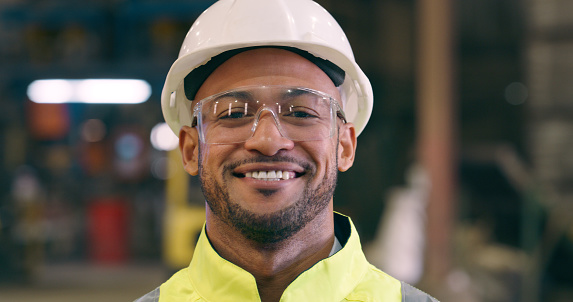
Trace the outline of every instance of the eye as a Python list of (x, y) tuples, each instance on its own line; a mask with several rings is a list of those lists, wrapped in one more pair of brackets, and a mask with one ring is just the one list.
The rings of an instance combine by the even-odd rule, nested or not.
[(231, 120), (241, 119), (246, 117), (252, 115), (251, 109), (246, 102), (238, 99), (226, 97), (218, 100), (213, 106), (213, 117), (219, 120), (224, 120), (222, 119)]
[(235, 111), (225, 112), (219, 116), (219, 119), (237, 119), (244, 118), (246, 115), (244, 111), (236, 110)]
[(288, 114), (286, 115), (289, 116), (297, 118), (308, 118), (317, 117), (313, 115), (308, 113), (309, 112), (299, 111), (295, 111)]
[(292, 106), (294, 107), (290, 107), (289, 111), (285, 112), (284, 116), (302, 119), (318, 118), (319, 114), (315, 111), (309, 108), (301, 106)]

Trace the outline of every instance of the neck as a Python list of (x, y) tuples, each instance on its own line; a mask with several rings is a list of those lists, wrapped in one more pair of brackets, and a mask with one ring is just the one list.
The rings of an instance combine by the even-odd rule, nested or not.
[(247, 239), (237, 230), (227, 225), (211, 215), (207, 208), (207, 233), (211, 243), (215, 249), (222, 257), (247, 271), (255, 277), (262, 302), (270, 302), (279, 301), (283, 292), (296, 277), (324, 258), (328, 257), (334, 242), (334, 229), (332, 209), (326, 210), (318, 216), (300, 231), (289, 238), (272, 245), (263, 245)]

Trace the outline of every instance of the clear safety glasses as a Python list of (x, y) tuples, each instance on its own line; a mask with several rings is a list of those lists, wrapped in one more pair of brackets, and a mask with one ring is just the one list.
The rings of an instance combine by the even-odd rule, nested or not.
[(255, 86), (251, 87), (244, 87), (223, 92), (208, 97), (199, 101), (193, 109), (193, 127), (197, 126), (201, 142), (209, 144), (229, 144), (245, 142), (252, 136), (263, 119), (268, 119), (273, 122), (282, 136), (294, 141), (316, 141), (332, 137), (336, 129), (337, 117), (346, 123), (344, 115), (337, 101), (327, 94), (307, 88), (280, 86)]

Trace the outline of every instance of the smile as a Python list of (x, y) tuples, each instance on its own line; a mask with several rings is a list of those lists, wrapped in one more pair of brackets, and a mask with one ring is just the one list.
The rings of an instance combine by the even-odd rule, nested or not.
[(297, 177), (297, 173), (290, 171), (273, 170), (271, 171), (259, 171), (247, 172), (244, 176), (248, 178), (253, 178), (258, 180), (273, 181), (287, 180), (290, 179)]

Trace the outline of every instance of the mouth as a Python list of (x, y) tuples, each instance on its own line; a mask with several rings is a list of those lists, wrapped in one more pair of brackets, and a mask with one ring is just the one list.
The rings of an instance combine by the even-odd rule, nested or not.
[(275, 187), (282, 183), (289, 183), (293, 180), (304, 176), (308, 174), (312, 175), (314, 170), (312, 165), (305, 161), (290, 157), (283, 156), (281, 157), (277, 156), (272, 158), (253, 158), (235, 162), (229, 165), (225, 168), (232, 176), (245, 181), (251, 186)]
[(282, 181), (297, 178), (303, 176), (305, 172), (299, 172), (287, 170), (256, 170), (254, 171), (250, 171), (243, 173), (233, 173), (234, 176), (240, 178), (251, 178), (256, 180), (267, 181)]

